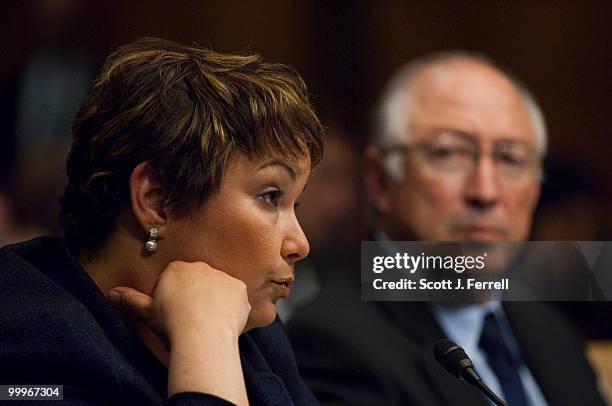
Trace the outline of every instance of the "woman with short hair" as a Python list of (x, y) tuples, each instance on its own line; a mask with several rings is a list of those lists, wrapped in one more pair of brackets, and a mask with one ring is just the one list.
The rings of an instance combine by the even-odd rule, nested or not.
[(312, 167), (322, 158), (321, 126), (308, 100), (306, 87), (297, 73), (283, 65), (265, 63), (257, 56), (224, 55), (195, 46), (189, 47), (151, 37), (126, 45), (109, 56), (75, 119), (72, 131), (73, 141), (67, 162), (68, 182), (61, 204), (60, 221), (63, 237), (43, 237), (4, 248), (0, 253), (0, 384), (62, 384), (64, 399), (82, 403), (185, 404), (311, 404), (317, 402), (299, 377), (293, 354), (276, 313), (275, 302), (289, 294), (294, 264), (309, 254), (309, 246), (294, 212)]

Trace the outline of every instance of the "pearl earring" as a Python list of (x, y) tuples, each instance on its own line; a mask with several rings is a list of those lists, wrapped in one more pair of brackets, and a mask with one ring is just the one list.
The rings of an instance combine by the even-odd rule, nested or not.
[(157, 248), (157, 241), (158, 231), (157, 227), (153, 225), (149, 229), (149, 238), (146, 242), (145, 245), (145, 249), (150, 252), (154, 252)]

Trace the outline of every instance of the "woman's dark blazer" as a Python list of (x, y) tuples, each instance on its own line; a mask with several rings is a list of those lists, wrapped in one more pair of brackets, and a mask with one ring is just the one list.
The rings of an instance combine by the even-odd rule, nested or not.
[[(213, 396), (199, 393), (181, 393), (167, 400), (167, 370), (143, 344), (117, 312), (113, 309), (88, 275), (76, 261), (64, 241), (55, 237), (41, 237), (30, 241), (4, 247), (0, 253), (0, 384), (50, 384), (63, 385), (63, 399), (68, 404), (121, 404), (156, 405), (162, 404), (181, 405), (224, 405), (229, 403)], [(241, 360), (250, 403), (254, 405), (309, 405), (318, 403), (299, 375), (293, 353), (281, 323), (278, 318), (271, 326), (253, 330), (241, 336), (239, 341)]]

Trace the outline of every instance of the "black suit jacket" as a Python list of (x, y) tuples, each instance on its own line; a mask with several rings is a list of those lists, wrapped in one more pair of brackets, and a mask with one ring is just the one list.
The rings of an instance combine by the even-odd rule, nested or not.
[[(125, 404), (154, 405), (166, 403), (167, 370), (142, 343), (110, 305), (94, 283), (75, 260), (61, 239), (45, 237), (3, 248), (0, 254), (0, 384), (53, 384), (64, 385), (64, 401), (71, 404)], [(281, 323), (278, 319), (270, 327), (252, 330), (239, 338), (241, 360), (250, 403), (254, 405), (307, 405), (319, 404), (299, 376), (294, 356)], [(213, 396), (199, 393), (184, 393), (172, 397), (167, 403), (175, 405), (197, 404), (222, 405), (230, 403)]]
[[(433, 343), (445, 335), (426, 302), (361, 302), (358, 286), (347, 285), (346, 279), (327, 286), (313, 303), (298, 310), (288, 325), (289, 335), (295, 350), (302, 375), (322, 404), (365, 405), (489, 405), (477, 389), (452, 377), (437, 364), (432, 355)], [(550, 405), (605, 405), (597, 390), (595, 377), (583, 354), (583, 344), (566, 321), (546, 303), (504, 303), (505, 311), (527, 364)]]

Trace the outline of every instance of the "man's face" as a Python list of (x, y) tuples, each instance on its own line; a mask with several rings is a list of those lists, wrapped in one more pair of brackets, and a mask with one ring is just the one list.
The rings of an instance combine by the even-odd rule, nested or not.
[(497, 241), (526, 239), (530, 229), (532, 214), (539, 196), (539, 160), (537, 153), (535, 130), (531, 117), (520, 95), (507, 78), (492, 68), (470, 60), (455, 60), (427, 67), (415, 76), (411, 85), (410, 112), (405, 139), (401, 140), (399, 149), (394, 152), (402, 155), (403, 176), (398, 179), (388, 179), (374, 188), (374, 201), (380, 213), (381, 228), (392, 240)]

